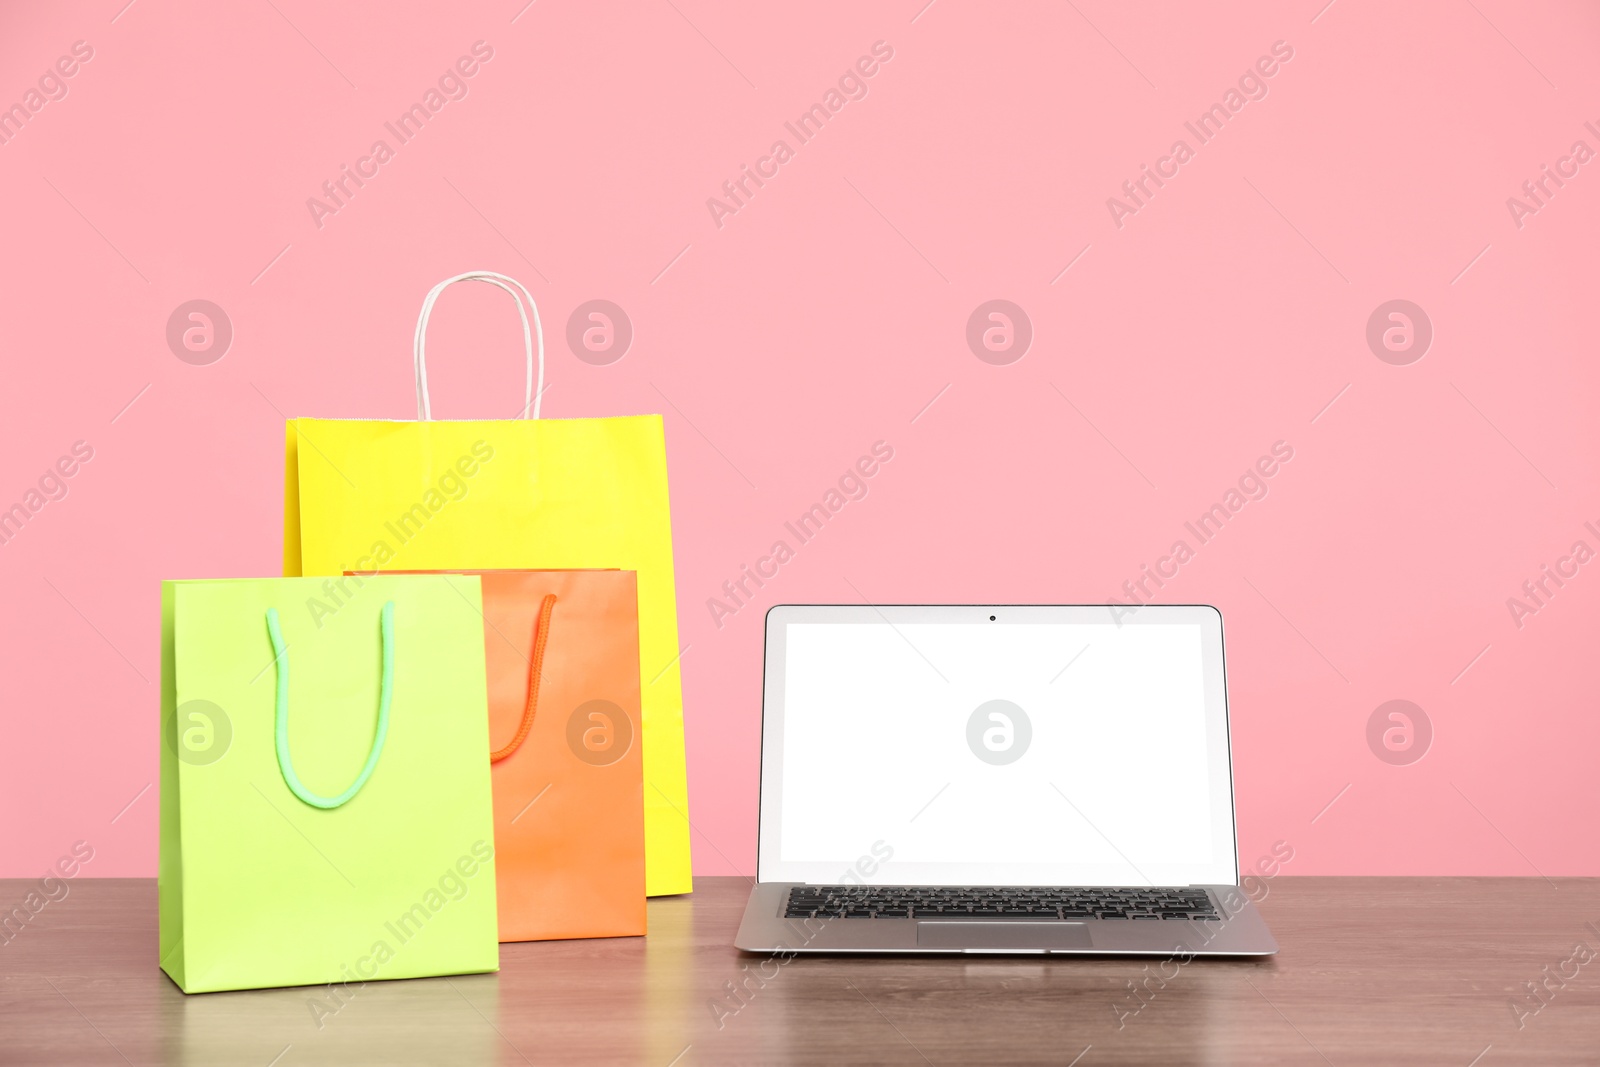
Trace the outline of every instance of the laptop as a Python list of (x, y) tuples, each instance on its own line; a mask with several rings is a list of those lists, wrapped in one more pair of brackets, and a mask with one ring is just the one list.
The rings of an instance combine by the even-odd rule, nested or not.
[(1123, 954), (1157, 956), (1264, 956), (1278, 951), (1273, 937), (1240, 883), (1231, 774), (1221, 614), (1211, 606), (871, 606), (779, 605), (766, 618), (757, 883), (751, 893), (734, 944), (751, 953)]

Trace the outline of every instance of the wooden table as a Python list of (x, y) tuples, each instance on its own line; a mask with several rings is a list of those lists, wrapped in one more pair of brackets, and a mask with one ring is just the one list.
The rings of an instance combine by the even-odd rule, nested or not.
[[(956, 958), (795, 959), (784, 964), (739, 954), (730, 947), (748, 887), (742, 878), (700, 878), (693, 896), (652, 901), (649, 938), (505, 945), (500, 974), (368, 984), (340, 1005), (318, 988), (184, 995), (156, 968), (156, 887), (151, 880), (81, 880), (0, 948), (0, 1064), (338, 1064), (619, 1063), (682, 1067), (704, 1064), (1240, 1064), (1600, 1064), (1600, 879), (1280, 878), (1266, 883), (1263, 910), (1283, 950), (1274, 960), (1155, 964), (1126, 959)], [(0, 880), (0, 908), (22, 902), (29, 883)], [(1540, 1002), (1524, 986), (1547, 981)]]

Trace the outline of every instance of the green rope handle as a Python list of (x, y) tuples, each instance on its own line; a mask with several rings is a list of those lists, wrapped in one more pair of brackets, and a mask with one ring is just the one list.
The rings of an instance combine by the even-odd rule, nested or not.
[(322, 809), (332, 809), (342, 806), (356, 795), (370, 778), (382, 753), (388, 730), (393, 682), (394, 643), (393, 638), (393, 601), (388, 601), (381, 611), (382, 667), (381, 693), (376, 732), (368, 758), (356, 780), (341, 793), (333, 797), (323, 797), (310, 791), (300, 780), (293, 766), (288, 739), (288, 702), (289, 672), (286, 647), (283, 640), (276, 610), (270, 607), (266, 614), (267, 627), (275, 655), (276, 671), (276, 694), (275, 719), (277, 760), (285, 782), (294, 795), (307, 804)]

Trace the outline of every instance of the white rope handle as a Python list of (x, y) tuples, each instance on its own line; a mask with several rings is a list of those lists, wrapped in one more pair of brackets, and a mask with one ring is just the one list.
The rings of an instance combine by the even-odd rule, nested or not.
[[(513, 278), (491, 271), (471, 271), (448, 278), (434, 286), (424, 299), (417, 323), (414, 340), (414, 368), (418, 406), (418, 420), (425, 421), (432, 419), (425, 360), (425, 333), (432, 309), (443, 290), (452, 284), (463, 281), (480, 281), (497, 286), (511, 294), (517, 305), (522, 324), (526, 358), (525, 403), (517, 418), (526, 417), (531, 407), (533, 419), (540, 418), (540, 400), (544, 389), (545, 357), (542, 327), (536, 303), (526, 288)], [(537, 338), (538, 363), (537, 392), (534, 375), (534, 338)], [(533, 330), (530, 335), (528, 312), (523, 305), (524, 297), (533, 314)]]

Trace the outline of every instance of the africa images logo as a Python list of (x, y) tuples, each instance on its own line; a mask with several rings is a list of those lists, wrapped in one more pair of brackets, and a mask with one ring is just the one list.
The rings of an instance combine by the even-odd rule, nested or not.
[(1126, 225), (1126, 218), (1138, 214), (1165, 184), (1179, 175), (1182, 167), (1195, 158), (1199, 149), (1218, 136), (1229, 122), (1243, 111), (1249, 102), (1265, 100), (1270, 90), (1268, 81), (1295, 57), (1294, 49), (1287, 41), (1280, 40), (1273, 43), (1270, 55), (1263, 55), (1237, 79), (1236, 86), (1229, 86), (1218, 101), (1182, 126), (1196, 143), (1180, 137), (1173, 142), (1167, 154), (1157, 158), (1154, 165), (1141, 164), (1139, 176), (1122, 182), (1123, 198), (1107, 197), (1106, 206), (1112, 222), (1119, 231)]
[(979, 705), (969, 716), (966, 727), (967, 746), (979, 760), (991, 765), (1002, 766), (1014, 763), (1025, 755), (1031, 743), (1031, 720), (1023, 708), (1013, 702), (995, 698)]
[(322, 197), (307, 197), (306, 207), (317, 230), (324, 228), (326, 217), (339, 214), (366, 184), (381, 174), (381, 168), (395, 158), (399, 148), (413, 140), (450, 102), (464, 100), (470, 92), (470, 81), (495, 55), (494, 48), (482, 39), (471, 44), (470, 55), (462, 55), (439, 75), (435, 85), (431, 85), (392, 121), (385, 121), (382, 126), (394, 143), (381, 136), (372, 142), (366, 155), (359, 156), (353, 165), (341, 163), (337, 177), (324, 181), (321, 189)]

